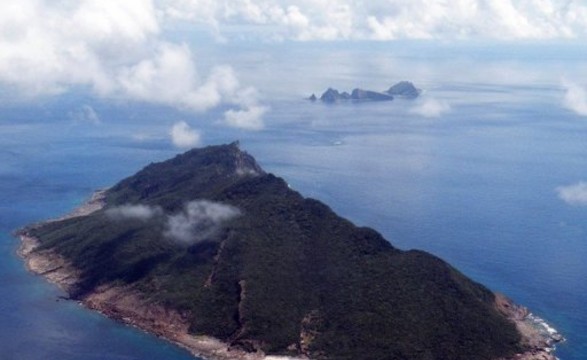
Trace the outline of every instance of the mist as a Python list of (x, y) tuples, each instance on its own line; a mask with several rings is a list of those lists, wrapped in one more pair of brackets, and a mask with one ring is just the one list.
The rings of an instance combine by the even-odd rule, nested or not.
[(117, 221), (121, 221), (130, 219), (134, 219), (143, 221), (147, 221), (155, 217), (163, 214), (161, 207), (156, 207), (139, 204), (137, 205), (126, 204), (120, 206), (114, 207), (106, 210), (106, 215), (110, 218)]
[(196, 200), (187, 203), (182, 211), (174, 215), (168, 217), (164, 235), (168, 238), (183, 244), (190, 245), (213, 237), (222, 227), (225, 223), (241, 215), (241, 211), (237, 208), (232, 206), (216, 202), (205, 200)]

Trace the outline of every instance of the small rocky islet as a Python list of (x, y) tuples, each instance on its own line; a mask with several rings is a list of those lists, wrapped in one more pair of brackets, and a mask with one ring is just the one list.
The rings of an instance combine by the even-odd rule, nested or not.
[(319, 100), (325, 103), (334, 103), (342, 101), (390, 101), (395, 99), (393, 98), (414, 99), (419, 97), (422, 92), (422, 90), (415, 87), (414, 83), (407, 81), (400, 81), (392, 86), (388, 89), (383, 91), (376, 91), (357, 88), (353, 89), (350, 93), (345, 91), (341, 92), (332, 88), (328, 88), (319, 98), (313, 93), (308, 99), (311, 101), (315, 101)]

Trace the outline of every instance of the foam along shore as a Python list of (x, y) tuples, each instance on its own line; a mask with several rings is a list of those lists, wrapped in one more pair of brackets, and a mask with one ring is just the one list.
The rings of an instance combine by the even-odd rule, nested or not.
[(563, 336), (543, 319), (534, 315), (525, 307), (516, 304), (504, 295), (496, 293), (496, 308), (500, 311), (508, 318), (516, 324), (516, 328), (522, 337), (522, 344), (530, 349), (522, 354), (517, 354), (509, 359), (497, 359), (501, 360), (559, 360), (554, 354), (556, 348), (555, 344), (565, 340)]
[[(206, 336), (195, 336), (188, 333), (189, 326), (187, 314), (183, 314), (177, 311), (144, 300), (140, 292), (130, 286), (103, 285), (90, 293), (77, 300), (85, 307), (99, 312), (112, 319), (137, 328), (167, 340), (187, 350), (195, 356), (201, 357), (211, 360), (307, 360), (307, 358), (299, 358), (280, 356), (267, 356), (261, 352), (255, 353), (248, 353), (242, 350), (233, 348), (228, 344), (214, 338)], [(31, 225), (17, 231), (16, 236), (20, 237), (21, 243), (17, 254), (24, 259), (27, 269), (35, 274), (44, 276), (48, 281), (57, 285), (70, 295), (80, 279), (80, 272), (61, 256), (51, 250), (37, 250), (40, 244), (39, 240), (30, 235), (30, 229), (41, 226), (45, 223), (64, 220), (75, 217), (86, 216), (105, 207), (105, 189), (95, 192), (89, 200), (72, 212), (62, 217)]]
[(527, 321), (533, 324), (543, 335), (548, 337), (552, 339), (552, 341), (556, 342), (560, 342), (564, 340), (563, 336), (554, 328), (548, 324), (545, 320), (531, 313), (527, 317)]

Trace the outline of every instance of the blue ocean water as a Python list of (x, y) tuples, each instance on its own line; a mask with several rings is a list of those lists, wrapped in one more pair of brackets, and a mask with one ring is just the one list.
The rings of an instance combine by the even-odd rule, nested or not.
[[(218, 125), (222, 109), (195, 116), (179, 110), (143, 104), (99, 101), (90, 97), (68, 95), (33, 105), (3, 104), (0, 108), (0, 304), (0, 359), (190, 359), (188, 353), (140, 331), (115, 323), (72, 302), (58, 300), (62, 292), (40, 278), (27, 273), (15, 252), (19, 242), (10, 235), (15, 228), (67, 212), (98, 188), (107, 187), (151, 162), (163, 160), (177, 153), (168, 140), (169, 127), (177, 120), (186, 120), (203, 131), (205, 144), (226, 143), (240, 138), (242, 147), (255, 156), (264, 168), (286, 179), (295, 190), (321, 200), (355, 223), (375, 228), (400, 249), (424, 249), (445, 259), (471, 277), (529, 307), (568, 338), (556, 351), (561, 360), (587, 360), (587, 262), (586, 225), (587, 207), (570, 206), (558, 198), (555, 188), (587, 180), (587, 120), (561, 106), (564, 93), (557, 76), (539, 74), (540, 65), (522, 56), (513, 62), (497, 53), (482, 69), (489, 74), (478, 76), (479, 68), (467, 68), (470, 59), (458, 52), (456, 60), (443, 51), (431, 60), (418, 51), (393, 56), (384, 48), (365, 58), (365, 48), (351, 54), (342, 49), (291, 49), (287, 56), (278, 50), (263, 64), (255, 65), (255, 56), (244, 57), (234, 66), (251, 82), (255, 75), (286, 67), (281, 84), (271, 83), (262, 75), (255, 85), (264, 92), (270, 109), (263, 132), (247, 132)], [(421, 104), (402, 100), (387, 103), (323, 105), (301, 99), (328, 86), (383, 88), (407, 74), (426, 91), (423, 99), (439, 99), (451, 105), (436, 117), (424, 117), (413, 110)], [(92, 105), (102, 120), (99, 125), (74, 122), (68, 114), (83, 104)], [(557, 61), (549, 68), (562, 68)]]

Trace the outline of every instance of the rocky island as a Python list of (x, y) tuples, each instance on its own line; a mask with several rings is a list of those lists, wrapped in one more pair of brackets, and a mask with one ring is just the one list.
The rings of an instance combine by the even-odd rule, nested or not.
[(74, 299), (111, 317), (161, 336), (209, 359), (353, 359), (452, 359), (457, 360), (554, 359), (550, 349), (558, 334), (545, 334), (525, 309), (468, 278), (439, 258), (422, 251), (397, 249), (373, 229), (358, 227), (337, 215), (327, 205), (293, 191), (284, 180), (264, 171), (251, 156), (233, 143), (191, 150), (164, 162), (151, 164), (107, 190), (99, 192), (84, 206), (66, 217), (29, 226), (17, 232), (22, 241), (20, 252), (31, 270), (57, 283)]
[(312, 101), (320, 100), (321, 102), (332, 103), (348, 100), (355, 101), (390, 101), (397, 97), (407, 99), (415, 99), (421, 94), (421, 90), (415, 87), (412, 82), (402, 81), (392, 86), (387, 90), (381, 92), (356, 88), (350, 93), (346, 92), (340, 92), (337, 90), (329, 87), (319, 98), (313, 93), (308, 99)]

